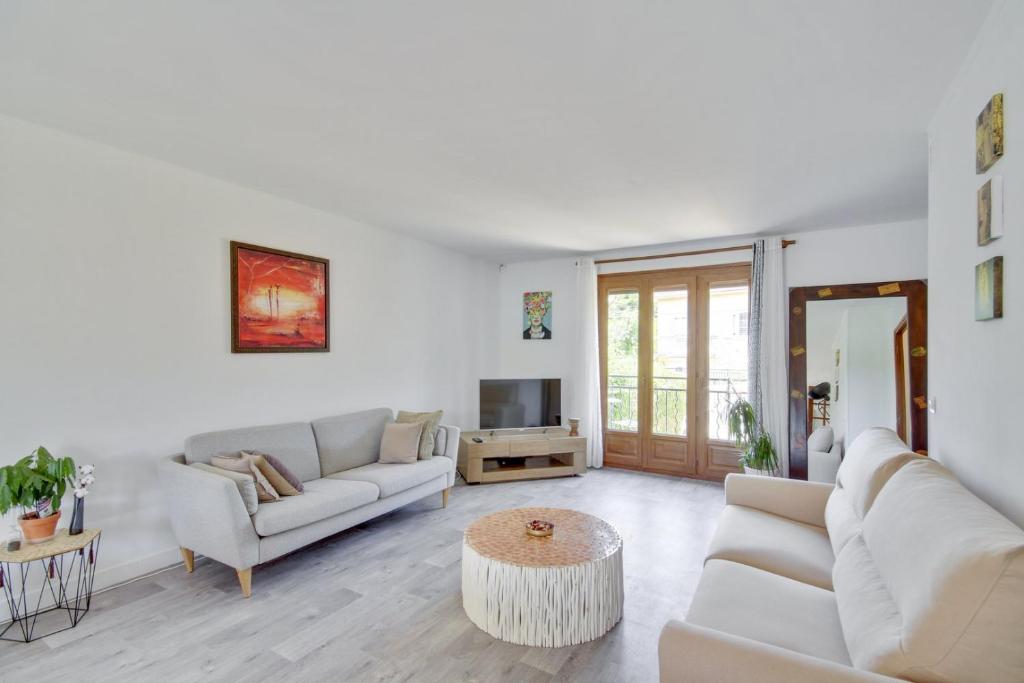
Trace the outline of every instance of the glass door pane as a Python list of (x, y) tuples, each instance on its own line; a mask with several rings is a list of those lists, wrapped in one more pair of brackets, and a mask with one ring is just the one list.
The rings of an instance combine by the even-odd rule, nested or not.
[(619, 291), (608, 293), (607, 302), (607, 429), (616, 431), (637, 432), (639, 427), (639, 292), (635, 290)]
[(708, 439), (728, 441), (727, 414), (732, 403), (739, 398), (748, 399), (748, 342), (747, 331), (749, 308), (749, 286), (745, 283), (712, 283), (710, 287), (709, 314), (708, 381)]
[(687, 288), (679, 288), (655, 290), (653, 294), (653, 319), (654, 323), (652, 365), (653, 395), (652, 430), (655, 434), (679, 436), (687, 436), (687, 394), (689, 298)]

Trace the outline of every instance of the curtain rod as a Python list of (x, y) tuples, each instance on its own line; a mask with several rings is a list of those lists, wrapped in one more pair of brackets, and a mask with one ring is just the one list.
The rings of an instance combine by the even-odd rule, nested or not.
[[(670, 258), (677, 257), (702, 255), (706, 254), (747, 250), (753, 248), (753, 244), (699, 250), (653, 255), (626, 257), (595, 260), (595, 265), (614, 263), (638, 261)], [(796, 244), (796, 240), (782, 240), (782, 248), (786, 248), (792, 245)]]

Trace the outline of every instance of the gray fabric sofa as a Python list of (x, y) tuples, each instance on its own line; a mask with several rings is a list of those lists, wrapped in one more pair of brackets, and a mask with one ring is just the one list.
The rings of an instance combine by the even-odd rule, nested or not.
[[(449, 492), (454, 483), (460, 429), (441, 425), (435, 435), (434, 457), (411, 464), (377, 464), (380, 440), (386, 424), (395, 420), (391, 409), (381, 408), (303, 422), (269, 425), (200, 434), (186, 438), (184, 452), (160, 463), (159, 472), (167, 499), (172, 526), (188, 571), (192, 572), (195, 552), (236, 568), (244, 596), (251, 595), (251, 568), (429, 495), (442, 493), (442, 505), (447, 506)], [(243, 449), (273, 454), (304, 483), (305, 493), (260, 505), (243, 494), (243, 486), (236, 477), (204, 467), (213, 455), (235, 453)]]

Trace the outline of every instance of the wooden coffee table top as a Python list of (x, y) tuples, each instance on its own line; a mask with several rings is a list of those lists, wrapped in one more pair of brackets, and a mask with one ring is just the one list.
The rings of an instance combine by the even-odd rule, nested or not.
[[(607, 557), (620, 549), (623, 542), (617, 531), (608, 523), (594, 516), (568, 509), (548, 508), (519, 508), (499, 512), (478, 519), (465, 530), (465, 542), (480, 555), (503, 563), (533, 567), (566, 566), (589, 562)], [(554, 534), (548, 537), (534, 537), (526, 534), (526, 523), (536, 519), (554, 523)]]

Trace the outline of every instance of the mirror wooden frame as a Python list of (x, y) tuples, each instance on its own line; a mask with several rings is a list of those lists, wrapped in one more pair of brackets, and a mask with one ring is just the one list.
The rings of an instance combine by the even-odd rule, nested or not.
[(806, 317), (807, 303), (813, 301), (897, 297), (906, 297), (909, 341), (910, 415), (912, 450), (927, 456), (928, 441), (927, 398), (927, 286), (926, 280), (907, 280), (901, 281), (789, 288), (789, 441), (790, 479), (807, 479), (807, 388)]

